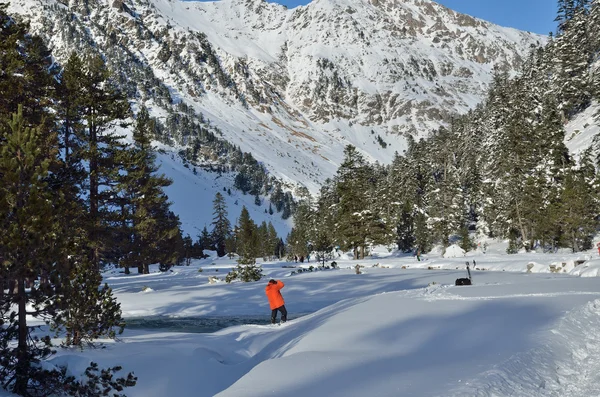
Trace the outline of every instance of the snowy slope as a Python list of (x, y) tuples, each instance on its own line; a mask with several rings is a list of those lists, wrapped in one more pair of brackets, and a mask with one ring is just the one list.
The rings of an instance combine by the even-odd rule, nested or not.
[[(544, 37), (501, 27), (457, 13), (428, 0), (316, 0), (305, 6), (290, 9), (260, 0), (226, 0), (211, 2), (186, 2), (163, 0), (130, 0), (81, 2), (76, 0), (13, 0), (9, 10), (32, 20), (32, 29), (45, 36), (59, 61), (64, 61), (72, 50), (84, 52), (93, 46), (106, 54), (109, 65), (117, 66), (123, 60), (144, 68), (144, 75), (152, 74), (168, 88), (173, 101), (183, 101), (200, 113), (222, 132), (224, 138), (250, 153), (283, 181), (305, 185), (314, 193), (325, 179), (333, 175), (341, 162), (343, 149), (348, 144), (356, 145), (369, 160), (387, 163), (407, 147), (403, 134), (425, 136), (455, 111), (464, 112), (479, 102), (490, 80), (493, 67), (516, 71), (531, 46), (545, 42)], [(144, 93), (137, 97), (152, 108), (157, 104)], [(139, 79), (139, 75), (119, 70), (123, 79)], [(144, 81), (134, 80), (134, 85), (141, 86)], [(385, 147), (376, 141), (378, 137), (386, 143)]]
[[(158, 154), (157, 159), (161, 165), (159, 172), (164, 174), (175, 182), (164, 190), (172, 203), (171, 209), (180, 217), (183, 234), (188, 234), (195, 240), (205, 226), (209, 232), (213, 230), (213, 203), (216, 193), (220, 192), (224, 197), (229, 219), (232, 225), (238, 224), (237, 220), (241, 212), (242, 206), (246, 206), (253, 221), (259, 226), (263, 221), (272, 223), (279, 237), (285, 239), (292, 226), (292, 219), (284, 220), (276, 211), (272, 216), (265, 212), (269, 207), (269, 202), (267, 197), (261, 197), (261, 206), (256, 206), (253, 195), (244, 195), (233, 187), (233, 175), (229, 174), (220, 175), (200, 169), (195, 175), (191, 169), (185, 167), (175, 154)], [(229, 189), (230, 194), (223, 190)]]

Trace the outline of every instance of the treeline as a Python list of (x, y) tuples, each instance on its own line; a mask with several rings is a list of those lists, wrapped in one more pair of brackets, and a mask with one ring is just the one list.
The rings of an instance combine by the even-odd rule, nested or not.
[(560, 0), (559, 5), (559, 31), (544, 48), (533, 49), (519, 76), (511, 79), (506, 73), (497, 72), (485, 101), (467, 115), (455, 117), (448, 126), (435, 131), (427, 140), (411, 141), (403, 156), (397, 155), (391, 165), (369, 164), (355, 147), (347, 146), (345, 157), (335, 177), (325, 183), (316, 199), (306, 196), (299, 203), (292, 232), (296, 252), (331, 250), (334, 246), (353, 251), (356, 258), (362, 257), (371, 244), (394, 245), (405, 252), (430, 250), (434, 244), (448, 245), (457, 240), (465, 250), (474, 249), (470, 231), (483, 236), (510, 239), (509, 254), (520, 250), (569, 248), (574, 251), (589, 249), (599, 225), (599, 191), (597, 142), (576, 158), (571, 155), (565, 145), (565, 123), (600, 97), (599, 54), (600, 50), (600, 1), (576, 1)]
[(228, 211), (223, 195), (218, 191), (213, 202), (213, 216), (212, 229), (210, 233), (205, 226), (199, 237), (199, 241), (204, 249), (215, 250), (219, 257), (236, 253), (240, 258), (240, 264), (254, 264), (256, 258), (261, 257), (267, 260), (273, 258), (281, 258), (285, 253), (285, 246), (282, 239), (278, 237), (275, 229), (271, 222), (264, 221), (259, 225), (254, 222), (245, 206), (243, 206), (236, 224), (232, 226), (228, 218)]

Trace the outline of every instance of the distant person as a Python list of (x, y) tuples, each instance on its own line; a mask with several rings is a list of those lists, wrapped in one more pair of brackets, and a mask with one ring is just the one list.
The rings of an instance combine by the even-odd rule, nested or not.
[(281, 312), (281, 323), (285, 323), (287, 320), (287, 311), (285, 307), (285, 303), (282, 295), (280, 291), (284, 286), (284, 283), (280, 280), (270, 279), (265, 289), (266, 294), (268, 299), (271, 310), (271, 323), (274, 324), (276, 323), (277, 311)]

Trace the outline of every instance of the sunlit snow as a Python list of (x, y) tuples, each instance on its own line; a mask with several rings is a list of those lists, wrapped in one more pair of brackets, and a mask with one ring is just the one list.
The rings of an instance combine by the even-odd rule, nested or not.
[[(600, 344), (596, 336), (600, 321), (600, 284), (597, 277), (577, 277), (581, 275), (597, 276), (600, 263), (596, 250), (583, 253), (539, 253), (503, 254), (507, 244), (488, 241), (476, 251), (454, 258), (443, 258), (439, 249), (420, 258), (379, 248), (368, 259), (355, 261), (334, 252), (339, 269), (317, 269), (318, 263), (262, 262), (265, 278), (259, 282), (226, 284), (222, 279), (236, 261), (215, 256), (162, 273), (153, 267), (150, 275), (127, 275), (116, 269), (103, 275), (121, 303), (125, 318), (177, 318), (252, 317), (252, 324), (232, 326), (213, 333), (172, 332), (159, 329), (127, 329), (117, 342), (106, 341), (106, 348), (72, 352), (62, 349), (51, 362), (68, 363), (72, 371), (83, 370), (91, 359), (103, 366), (122, 365), (126, 371), (135, 371), (139, 384), (125, 392), (129, 396), (157, 397), (172, 396), (276, 396), (299, 397), (323, 395), (334, 396), (591, 396), (599, 394)], [(268, 278), (279, 278), (286, 284), (282, 292), (292, 319), (282, 326), (267, 325), (270, 312), (264, 290)], [(467, 261), (471, 269), (474, 286), (454, 286), (455, 278), (466, 277)], [(314, 270), (296, 275), (298, 267)], [(355, 264), (362, 265), (362, 274), (355, 274)], [(264, 325), (256, 325), (256, 316), (264, 318)], [(222, 280), (209, 284), (209, 276)]]

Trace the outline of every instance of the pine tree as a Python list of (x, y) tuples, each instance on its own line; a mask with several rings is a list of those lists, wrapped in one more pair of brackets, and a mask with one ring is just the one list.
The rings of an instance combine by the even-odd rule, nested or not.
[(394, 200), (396, 196), (391, 193), (389, 186), (389, 168), (376, 163), (373, 167), (373, 173), (369, 176), (368, 187), (368, 204), (370, 211), (367, 222), (368, 232), (367, 245), (383, 245), (390, 246), (395, 242), (397, 234), (396, 229), (397, 224), (395, 215), (396, 215), (398, 203)]
[(270, 197), (270, 201), (275, 204), (276, 210), (277, 212), (281, 212), (283, 210), (284, 206), (284, 193), (282, 189), (280, 184), (277, 184), (273, 190)]
[(583, 7), (575, 10), (572, 17), (569, 21), (569, 27), (555, 42), (555, 60), (554, 83), (557, 87), (557, 94), (559, 98), (559, 106), (567, 120), (575, 114), (589, 106), (592, 96), (593, 83), (591, 85), (590, 67), (592, 55), (599, 50), (592, 48), (595, 32), (588, 32), (587, 13)]
[(51, 114), (46, 111), (54, 99), (54, 80), (57, 71), (52, 67), (53, 63), (51, 54), (39, 36), (28, 34), (29, 26), (21, 23), (17, 23), (10, 17), (6, 13), (7, 4), (0, 4), (0, 71), (0, 94), (0, 117), (10, 119), (18, 110), (19, 105), (22, 109), (22, 117), (26, 118), (30, 125), (42, 126), (44, 129), (51, 128), (54, 120)]
[(247, 208), (243, 205), (238, 222), (236, 236), (236, 242), (237, 252), (244, 264), (254, 263), (255, 258), (261, 253), (259, 253), (258, 234), (257, 227), (253, 220), (251, 219)]
[(351, 144), (344, 149), (344, 160), (337, 172), (337, 182), (336, 186), (339, 198), (336, 233), (335, 233), (343, 250), (352, 249), (355, 260), (364, 257), (368, 234), (367, 224), (371, 214), (368, 204), (368, 177), (370, 170), (363, 156)]
[[(388, 177), (386, 181), (390, 208), (387, 216), (387, 220), (391, 227), (395, 228), (393, 236), (399, 250), (403, 252), (409, 252), (415, 247), (414, 213), (415, 205), (420, 196), (417, 184), (417, 176), (411, 168), (408, 158), (400, 155), (396, 152), (393, 160), (389, 167)], [(415, 145), (412, 142), (410, 146)]]
[(269, 249), (269, 236), (268, 227), (266, 221), (263, 221), (259, 227), (258, 225), (257, 232), (257, 241), (258, 245), (257, 249), (259, 254), (258, 255), (263, 257), (264, 261), (271, 255)]
[(443, 249), (449, 246), (451, 235), (461, 229), (466, 223), (463, 219), (464, 209), (464, 199), (460, 190), (460, 182), (459, 173), (456, 167), (456, 154), (454, 150), (455, 134), (451, 131), (441, 128), (430, 140), (431, 152), (437, 154), (432, 157), (431, 165), (433, 178), (433, 184), (426, 193), (428, 204), (429, 225), (433, 232), (433, 238), (442, 243)]
[[(54, 265), (65, 256), (64, 232), (59, 219), (64, 201), (60, 193), (53, 192), (48, 185), (48, 173), (57, 163), (57, 147), (56, 135), (37, 127), (27, 127), (23, 115), (23, 108), (19, 107), (17, 113), (5, 124), (0, 122), (0, 226), (3, 231), (0, 235), (0, 256), (3, 262), (0, 272), (0, 280), (10, 280), (10, 288), (7, 294), (0, 294), (0, 368), (0, 384), (19, 395), (28, 395), (28, 391), (41, 371), (37, 365), (40, 360), (51, 353), (48, 340), (41, 341), (30, 334), (31, 328), (27, 324), (27, 314), (39, 317), (57, 315), (56, 292), (52, 287), (51, 281), (56, 281), (63, 275), (59, 273), (62, 268)], [(37, 288), (33, 283), (38, 277), (44, 280)], [(16, 346), (12, 342), (12, 338), (17, 340)]]
[(116, 120), (123, 120), (129, 113), (129, 106), (124, 96), (110, 84), (110, 73), (101, 57), (95, 56), (85, 62), (83, 81), (79, 84), (81, 97), (77, 99), (83, 110), (83, 117), (86, 127), (82, 157), (88, 164), (87, 198), (89, 205), (89, 219), (90, 257), (94, 265), (99, 266), (102, 258), (102, 253), (107, 247), (110, 236), (106, 227), (106, 214), (110, 214), (113, 203), (109, 200), (114, 196), (111, 188), (116, 185), (119, 175), (118, 158), (123, 151), (124, 146), (120, 141), (120, 137), (109, 131)]
[(231, 225), (227, 216), (227, 207), (223, 196), (218, 191), (213, 202), (213, 219), (212, 240), (217, 252), (218, 257), (224, 256), (226, 251), (226, 242), (231, 234)]
[(297, 191), (298, 197), (298, 204), (295, 212), (293, 216), (294, 222), (294, 227), (290, 234), (292, 239), (288, 239), (288, 244), (291, 253), (299, 257), (306, 257), (309, 253), (309, 246), (314, 225), (312, 203), (312, 197), (306, 188), (303, 187)]
[(58, 116), (62, 123), (60, 138), (61, 144), (61, 148), (64, 154), (64, 160), (68, 169), (73, 172), (82, 170), (80, 163), (84, 129), (83, 116), (84, 110), (82, 97), (81, 93), (83, 89), (82, 85), (85, 77), (84, 72), (84, 64), (74, 51), (70, 56), (60, 77), (60, 83), (57, 88), (59, 96), (59, 103), (57, 109)]
[(149, 274), (149, 264), (157, 262), (169, 265), (177, 263), (180, 252), (183, 248), (183, 242), (179, 226), (179, 219), (169, 210), (170, 204), (167, 196), (164, 192), (164, 188), (170, 186), (172, 181), (163, 175), (157, 175), (158, 168), (155, 164), (156, 156), (152, 147), (148, 131), (150, 118), (146, 108), (142, 107), (138, 114), (133, 135), (134, 141), (133, 148), (126, 152), (126, 174), (121, 176), (118, 191), (128, 207), (130, 229), (128, 254), (124, 259), (125, 265), (138, 267), (138, 273)]
[(561, 204), (557, 210), (562, 231), (561, 245), (568, 247), (574, 252), (590, 249), (591, 245), (592, 239), (596, 231), (597, 222), (595, 216), (598, 212), (598, 204), (594, 187), (595, 177), (595, 170), (593, 164), (591, 164), (589, 152), (582, 157), (580, 169), (572, 171), (566, 174), (565, 179), (564, 188), (561, 193), (560, 200)]
[(66, 329), (66, 338), (64, 342), (65, 346), (81, 346), (85, 343), (91, 346), (96, 339), (103, 337), (114, 338), (123, 331), (125, 324), (121, 316), (120, 305), (112, 295), (112, 291), (107, 284), (102, 285), (102, 277), (90, 263), (86, 257), (82, 256), (79, 262), (74, 263), (69, 279), (63, 285), (63, 298), (61, 302), (62, 306), (67, 308), (60, 320), (60, 325)]
[(396, 221), (397, 244), (397, 248), (401, 251), (406, 253), (411, 251), (415, 245), (414, 218), (412, 208), (409, 202), (405, 202), (400, 211), (401, 211)]
[(206, 224), (198, 237), (199, 239), (199, 243), (203, 250), (204, 249), (211, 250), (215, 250), (215, 246), (213, 244), (212, 238), (206, 226)]
[(183, 239), (184, 253), (184, 262), (187, 267), (191, 264), (191, 260), (194, 256), (194, 244), (192, 238), (191, 238), (188, 233)]
[(559, 33), (567, 28), (569, 22), (573, 17), (575, 13), (576, 9), (575, 4), (575, 0), (558, 0), (558, 5), (557, 16), (555, 19), (556, 22), (558, 22), (558, 27)]
[(337, 217), (338, 205), (339, 199), (337, 195), (337, 190), (334, 181), (328, 178), (321, 187), (317, 201), (312, 221), (313, 223), (310, 238), (314, 249), (320, 245), (319, 238), (326, 237), (327, 245), (338, 245), (335, 235), (334, 229)]
[(295, 256), (299, 258), (308, 255), (308, 242), (307, 237), (302, 230), (295, 227), (293, 227), (288, 235), (286, 239), (287, 243), (287, 251), (289, 256), (294, 257)]
[(279, 259), (283, 258), (286, 253), (285, 246), (285, 244), (282, 238), (280, 238), (277, 244), (277, 249), (276, 247), (277, 252), (277, 256)]
[(270, 221), (267, 226), (267, 251), (269, 257), (278, 257), (279, 255), (278, 250), (279, 238), (275, 229)]
[[(57, 87), (58, 100), (55, 105), (59, 128), (58, 138), (63, 164), (54, 174), (56, 186), (61, 186), (61, 190), (65, 196), (65, 200), (69, 205), (68, 213), (63, 220), (68, 228), (73, 231), (70, 243), (72, 255), (80, 253), (81, 247), (89, 245), (88, 241), (87, 214), (85, 207), (85, 196), (83, 192), (87, 173), (83, 160), (83, 152), (85, 139), (83, 117), (83, 109), (81, 98), (83, 75), (83, 65), (79, 57), (74, 52), (67, 62), (63, 71), (59, 76)], [(65, 261), (65, 266), (70, 270), (71, 261)]]
[(433, 243), (432, 232), (428, 220), (428, 216), (427, 212), (429, 208), (428, 201), (428, 192), (432, 190), (433, 183), (431, 169), (430, 171), (427, 146), (425, 140), (418, 141), (420, 142), (409, 141), (409, 148), (407, 152), (408, 162), (407, 168), (410, 181), (405, 188), (405, 202), (412, 206), (413, 231), (416, 251), (427, 252), (431, 249)]

